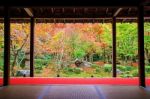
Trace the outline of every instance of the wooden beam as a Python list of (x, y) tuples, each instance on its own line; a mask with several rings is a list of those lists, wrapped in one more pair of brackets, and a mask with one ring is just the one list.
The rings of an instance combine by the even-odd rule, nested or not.
[(29, 8), (24, 8), (24, 9), (29, 16), (32, 17), (34, 16), (32, 10)]
[[(74, 19), (77, 19), (78, 20), (78, 19), (81, 19), (82, 20), (82, 19), (89, 19), (89, 20), (93, 20), (94, 19), (94, 20), (101, 20), (101, 19), (110, 19), (111, 21), (112, 17), (99, 17), (99, 18), (94, 18), (93, 16), (92, 18), (36, 18), (36, 19), (43, 19), (44, 20), (44, 19), (49, 19), (49, 20), (52, 20), (52, 19), (66, 19), (66, 20), (74, 20)], [(131, 19), (131, 20), (133, 19), (133, 20), (138, 19), (138, 17), (116, 17), (116, 19)], [(30, 18), (10, 18), (10, 20), (16, 20), (17, 21), (17, 20), (30, 20)], [(145, 20), (150, 20), (150, 16), (149, 17), (144, 17)], [(4, 18), (0, 18), (0, 20), (3, 20)], [(35, 18), (35, 17), (34, 17)]]
[(109, 10), (109, 8), (106, 8), (106, 12), (105, 12), (106, 14), (106, 16)]
[(101, 19), (103, 20), (102, 23), (105, 23), (105, 19)]
[(128, 19), (122, 19), (122, 22), (120, 23), (123, 23)]
[(9, 7), (4, 7), (4, 75), (3, 79), (4, 77), (3, 84), (5, 86), (9, 85), (10, 79), (10, 20), (9, 11), (10, 11)]
[(54, 8), (51, 8), (51, 11), (53, 15), (54, 13)]
[(83, 8), (84, 12), (84, 14), (88, 14), (87, 13), (88, 8)]
[(128, 14), (131, 12), (132, 8), (129, 8), (128, 10)]
[(65, 9), (63, 7), (62, 10), (63, 14), (65, 11)]
[[(62, 7), (64, 6), (69, 7), (73, 7), (77, 6), (80, 7), (78, 6), (87, 7), (95, 6), (102, 7), (130, 7), (134, 6), (134, 7), (138, 5), (139, 4), (139, 0), (104, 0), (99, 3), (99, 0), (81, 0), (83, 1), (79, 0), (60, 0), (62, 1), (58, 0), (53, 0), (53, 2), (51, 2), (48, 0), (36, 0), (36, 2), (29, 2), (29, 0), (10, 0), (9, 3), (10, 7), (11, 6), (20, 7), (43, 7), (58, 6)], [(1, 6), (9, 4), (7, 3), (9, 2), (1, 2), (0, 4)], [(4, 0), (2, 1), (6, 1), (8, 0)]]
[(73, 8), (73, 12), (75, 15), (76, 11), (76, 8)]
[[(65, 19), (66, 21), (66, 23), (70, 23), (73, 22), (73, 20), (88, 20), (85, 22), (94, 22), (91, 20), (95, 20), (93, 21), (101, 23), (102, 21), (100, 20), (105, 20), (104, 23), (111, 23), (112, 21), (112, 17), (110, 18), (111, 17), (108, 17), (104, 18), (35, 18), (38, 20), (35, 22), (40, 23), (45, 21), (41, 21), (43, 20), (47, 20), (44, 22), (53, 23), (54, 21), (52, 20), (56, 19), (56, 23), (58, 23), (57, 19), (58, 20), (62, 20)], [(137, 22), (138, 17), (137, 19), (137, 17), (117, 17), (116, 20), (118, 22), (123, 22), (121, 23), (126, 22), (131, 22), (132, 19), (132, 22)], [(30, 22), (30, 18), (12, 18), (10, 19), (11, 23), (20, 23), (24, 22), (27, 23), (25, 22), (29, 23)], [(144, 20), (145, 18), (145, 22), (149, 22), (150, 18), (150, 17), (145, 17)], [(4, 21), (4, 19), (2, 18), (0, 18), (0, 23), (3, 23)], [(81, 22), (82, 24), (82, 21), (75, 21), (76, 22)]]
[(33, 17), (31, 17), (30, 24), (30, 77), (34, 77), (34, 31), (35, 21)]
[[(131, 8), (129, 8), (127, 14), (128, 12), (128, 16), (131, 10)], [(123, 18), (122, 23), (126, 21), (126, 19), (124, 19)]]
[(114, 13), (113, 17), (116, 17), (123, 8), (121, 8), (117, 9), (118, 10)]
[(138, 8), (138, 51), (139, 65), (139, 86), (145, 87), (146, 86), (145, 81), (145, 70), (144, 55), (144, 14), (143, 10), (144, 12), (144, 7), (140, 5)]
[(113, 17), (112, 20), (112, 67), (113, 73), (113, 77), (116, 77), (117, 76), (116, 71), (116, 17)]
[(98, 8), (95, 8), (95, 13), (99, 12), (98, 11)]
[(141, 1), (142, 4), (146, 6), (150, 6), (150, 0), (143, 0), (143, 2)]

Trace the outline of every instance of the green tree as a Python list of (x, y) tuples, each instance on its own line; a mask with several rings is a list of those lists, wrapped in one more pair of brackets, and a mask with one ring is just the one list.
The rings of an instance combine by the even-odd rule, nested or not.
[(134, 23), (130, 24), (132, 23), (122, 23), (124, 24), (118, 23), (117, 26), (117, 49), (118, 57), (120, 57), (120, 60), (123, 60), (125, 64), (126, 64), (128, 60), (133, 61), (131, 60), (135, 60), (135, 58), (137, 55), (137, 41), (138, 43), (137, 38), (137, 25)]
[(149, 24), (148, 22), (144, 24), (144, 29), (145, 33), (144, 38), (144, 43), (145, 57), (145, 63), (148, 65), (150, 65), (150, 22)]

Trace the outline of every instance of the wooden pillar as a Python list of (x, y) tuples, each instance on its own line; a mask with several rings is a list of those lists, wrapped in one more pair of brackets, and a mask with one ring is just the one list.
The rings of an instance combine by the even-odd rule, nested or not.
[(112, 65), (113, 77), (116, 77), (117, 76), (116, 71), (116, 17), (113, 17), (112, 20)]
[(4, 7), (4, 73), (3, 80), (4, 78), (3, 83), (4, 87), (5, 86), (9, 85), (10, 79), (10, 20), (9, 11), (10, 11), (9, 7)]
[(30, 24), (30, 77), (34, 77), (34, 27), (35, 23), (33, 22), (35, 22), (33, 17), (31, 17)]
[(138, 8), (138, 51), (139, 65), (139, 86), (145, 87), (146, 86), (145, 83), (145, 70), (144, 55), (144, 6), (140, 5)]

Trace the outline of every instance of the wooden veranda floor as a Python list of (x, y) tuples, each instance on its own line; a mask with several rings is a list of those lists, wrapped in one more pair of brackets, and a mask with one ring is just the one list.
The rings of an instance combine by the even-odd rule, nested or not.
[(130, 86), (108, 85), (33, 85), (22, 85), (18, 86), (14, 85), (13, 86), (1, 87), (0, 90), (0, 99), (150, 99), (150, 87), (144, 88), (136, 86)]

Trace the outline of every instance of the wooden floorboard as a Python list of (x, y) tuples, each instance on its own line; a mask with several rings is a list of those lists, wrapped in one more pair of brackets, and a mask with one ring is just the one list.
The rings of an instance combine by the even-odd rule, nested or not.
[(14, 85), (12, 86), (0, 87), (0, 99), (150, 99), (150, 87), (148, 87), (144, 88), (136, 86), (128, 86), (110, 85), (18, 85)]

